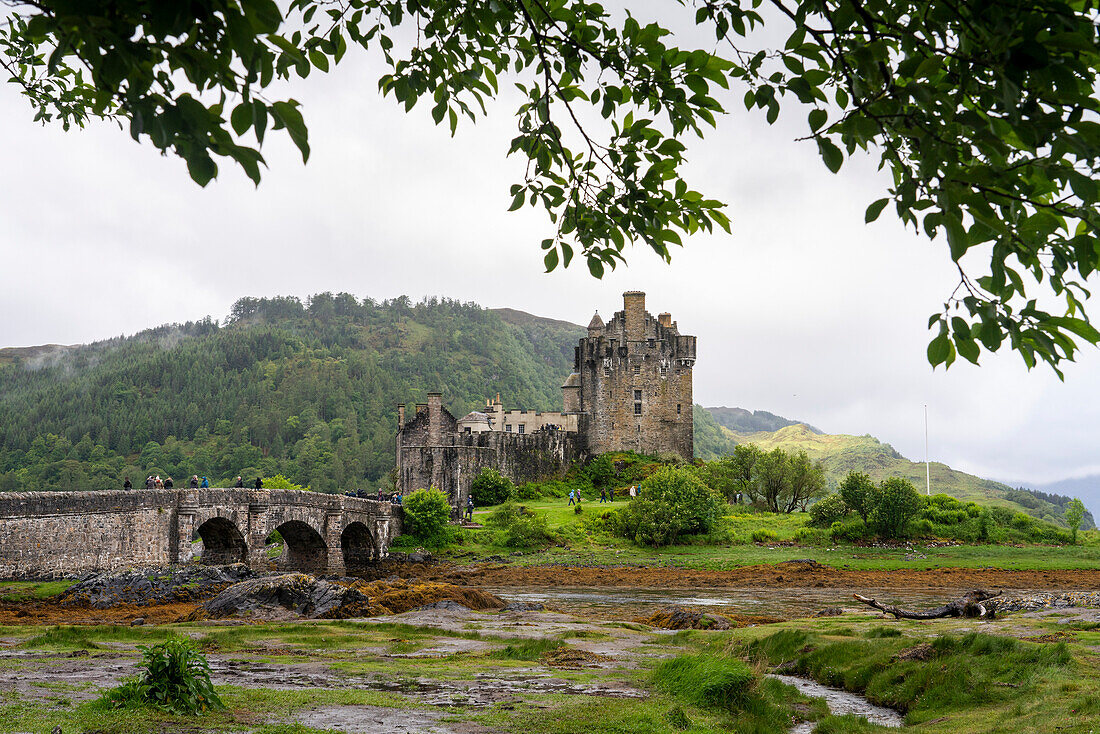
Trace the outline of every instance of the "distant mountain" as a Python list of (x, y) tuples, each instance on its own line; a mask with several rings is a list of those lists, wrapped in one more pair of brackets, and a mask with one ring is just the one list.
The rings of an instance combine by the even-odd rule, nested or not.
[(763, 410), (752, 411), (741, 408), (712, 407), (706, 409), (718, 424), (732, 431), (742, 433), (765, 432), (776, 431), (784, 427), (801, 424), (806, 426), (809, 430), (815, 433), (823, 432), (807, 424), (782, 417)]
[[(823, 463), (828, 481), (834, 486), (851, 471), (862, 471), (877, 481), (894, 476), (908, 478), (920, 491), (925, 492), (926, 477), (924, 462), (911, 462), (888, 444), (868, 435), (861, 436), (824, 434), (803, 424), (786, 426), (774, 431), (740, 432), (725, 430), (729, 438), (738, 443), (752, 443), (763, 449), (805, 450), (810, 457)], [(942, 463), (933, 462), (929, 465), (931, 492), (948, 494), (965, 501), (973, 501), (983, 505), (1008, 507), (1063, 526), (1063, 497), (1056, 503), (1035, 494), (1021, 492), (1003, 483), (980, 478), (954, 469)], [(1090, 513), (1082, 524), (1086, 528), (1095, 527)]]
[(1041, 483), (1022, 481), (1004, 481), (1011, 486), (1049, 494), (1080, 498), (1093, 514), (1100, 514), (1100, 474), (1093, 474), (1085, 477), (1066, 479), (1053, 482)]

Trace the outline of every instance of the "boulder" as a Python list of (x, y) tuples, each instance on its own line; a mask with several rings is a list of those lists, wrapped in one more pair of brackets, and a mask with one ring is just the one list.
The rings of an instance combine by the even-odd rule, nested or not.
[(368, 596), (353, 588), (317, 578), (303, 573), (290, 573), (277, 576), (254, 578), (232, 585), (204, 604), (201, 616), (209, 618), (242, 617), (264, 619), (279, 619), (291, 617), (324, 618), (346, 618), (354, 616), (368, 616), (374, 613)]
[(224, 566), (187, 565), (175, 567), (144, 567), (91, 575), (71, 586), (59, 595), (58, 600), (62, 605), (87, 607), (102, 609), (125, 603), (141, 606), (185, 602), (196, 602), (211, 598), (232, 584), (254, 576), (253, 571), (243, 563)]

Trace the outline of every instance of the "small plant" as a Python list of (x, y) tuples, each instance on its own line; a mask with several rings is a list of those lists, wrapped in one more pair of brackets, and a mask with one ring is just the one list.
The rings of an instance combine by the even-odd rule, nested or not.
[(840, 521), (849, 513), (849, 508), (840, 494), (832, 494), (827, 496), (810, 506), (809, 510), (810, 522), (814, 527), (827, 528), (835, 522)]
[(210, 668), (205, 658), (189, 639), (173, 638), (156, 645), (139, 647), (143, 654), (142, 666), (145, 671), (125, 681), (122, 685), (103, 694), (103, 698), (111, 707), (118, 708), (134, 705), (150, 705), (176, 714), (193, 715), (224, 707), (210, 680)]
[(451, 512), (451, 505), (446, 495), (438, 489), (417, 489), (405, 499), (403, 504), (405, 531), (424, 542), (430, 542), (445, 536), (445, 531), (449, 524)]

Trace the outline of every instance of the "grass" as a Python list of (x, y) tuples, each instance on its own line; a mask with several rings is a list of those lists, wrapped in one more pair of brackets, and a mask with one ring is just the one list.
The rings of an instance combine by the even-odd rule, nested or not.
[(7, 602), (20, 602), (50, 598), (58, 595), (76, 582), (72, 580), (38, 582), (32, 581), (23, 582), (15, 581), (0, 582), (0, 601)]
[[(795, 559), (811, 559), (829, 566), (861, 570), (931, 569), (949, 567), (1018, 570), (1050, 570), (1093, 569), (1100, 566), (1100, 532), (1081, 533), (1082, 544), (1071, 546), (978, 544), (974, 545), (933, 545), (918, 541), (893, 547), (869, 547), (846, 544), (795, 544), (795, 537), (808, 521), (808, 513), (776, 514), (731, 510), (725, 519), (728, 537), (717, 543), (680, 545), (657, 549), (642, 547), (594, 528), (594, 520), (604, 511), (625, 506), (625, 501), (603, 504), (585, 499), (580, 516), (562, 500), (526, 501), (519, 503), (547, 517), (548, 527), (562, 538), (563, 544), (512, 555), (514, 549), (495, 546), (490, 530), (466, 531), (463, 542), (440, 552), (441, 557), (461, 557), (462, 562), (489, 561), (495, 556), (506, 556), (515, 565), (598, 565), (663, 567), (708, 570), (727, 570), (751, 565), (772, 564)], [(760, 543), (750, 542), (753, 534), (768, 533), (775, 539)], [(484, 520), (495, 508), (475, 510), (474, 520)]]

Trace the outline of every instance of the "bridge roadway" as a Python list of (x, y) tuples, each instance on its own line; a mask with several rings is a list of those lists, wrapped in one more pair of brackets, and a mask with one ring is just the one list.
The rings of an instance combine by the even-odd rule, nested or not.
[[(392, 539), (401, 532), (401, 509), (383, 501), (294, 490), (210, 489), (193, 489), (67, 492), (0, 493), (0, 578), (33, 578), (54, 577), (137, 566), (191, 562), (193, 538), (203, 540), (202, 562), (208, 564), (245, 563), (257, 570), (291, 570), (340, 575), (385, 557)], [(274, 562), (267, 559), (265, 541), (276, 529), (284, 539), (284, 552)]]

